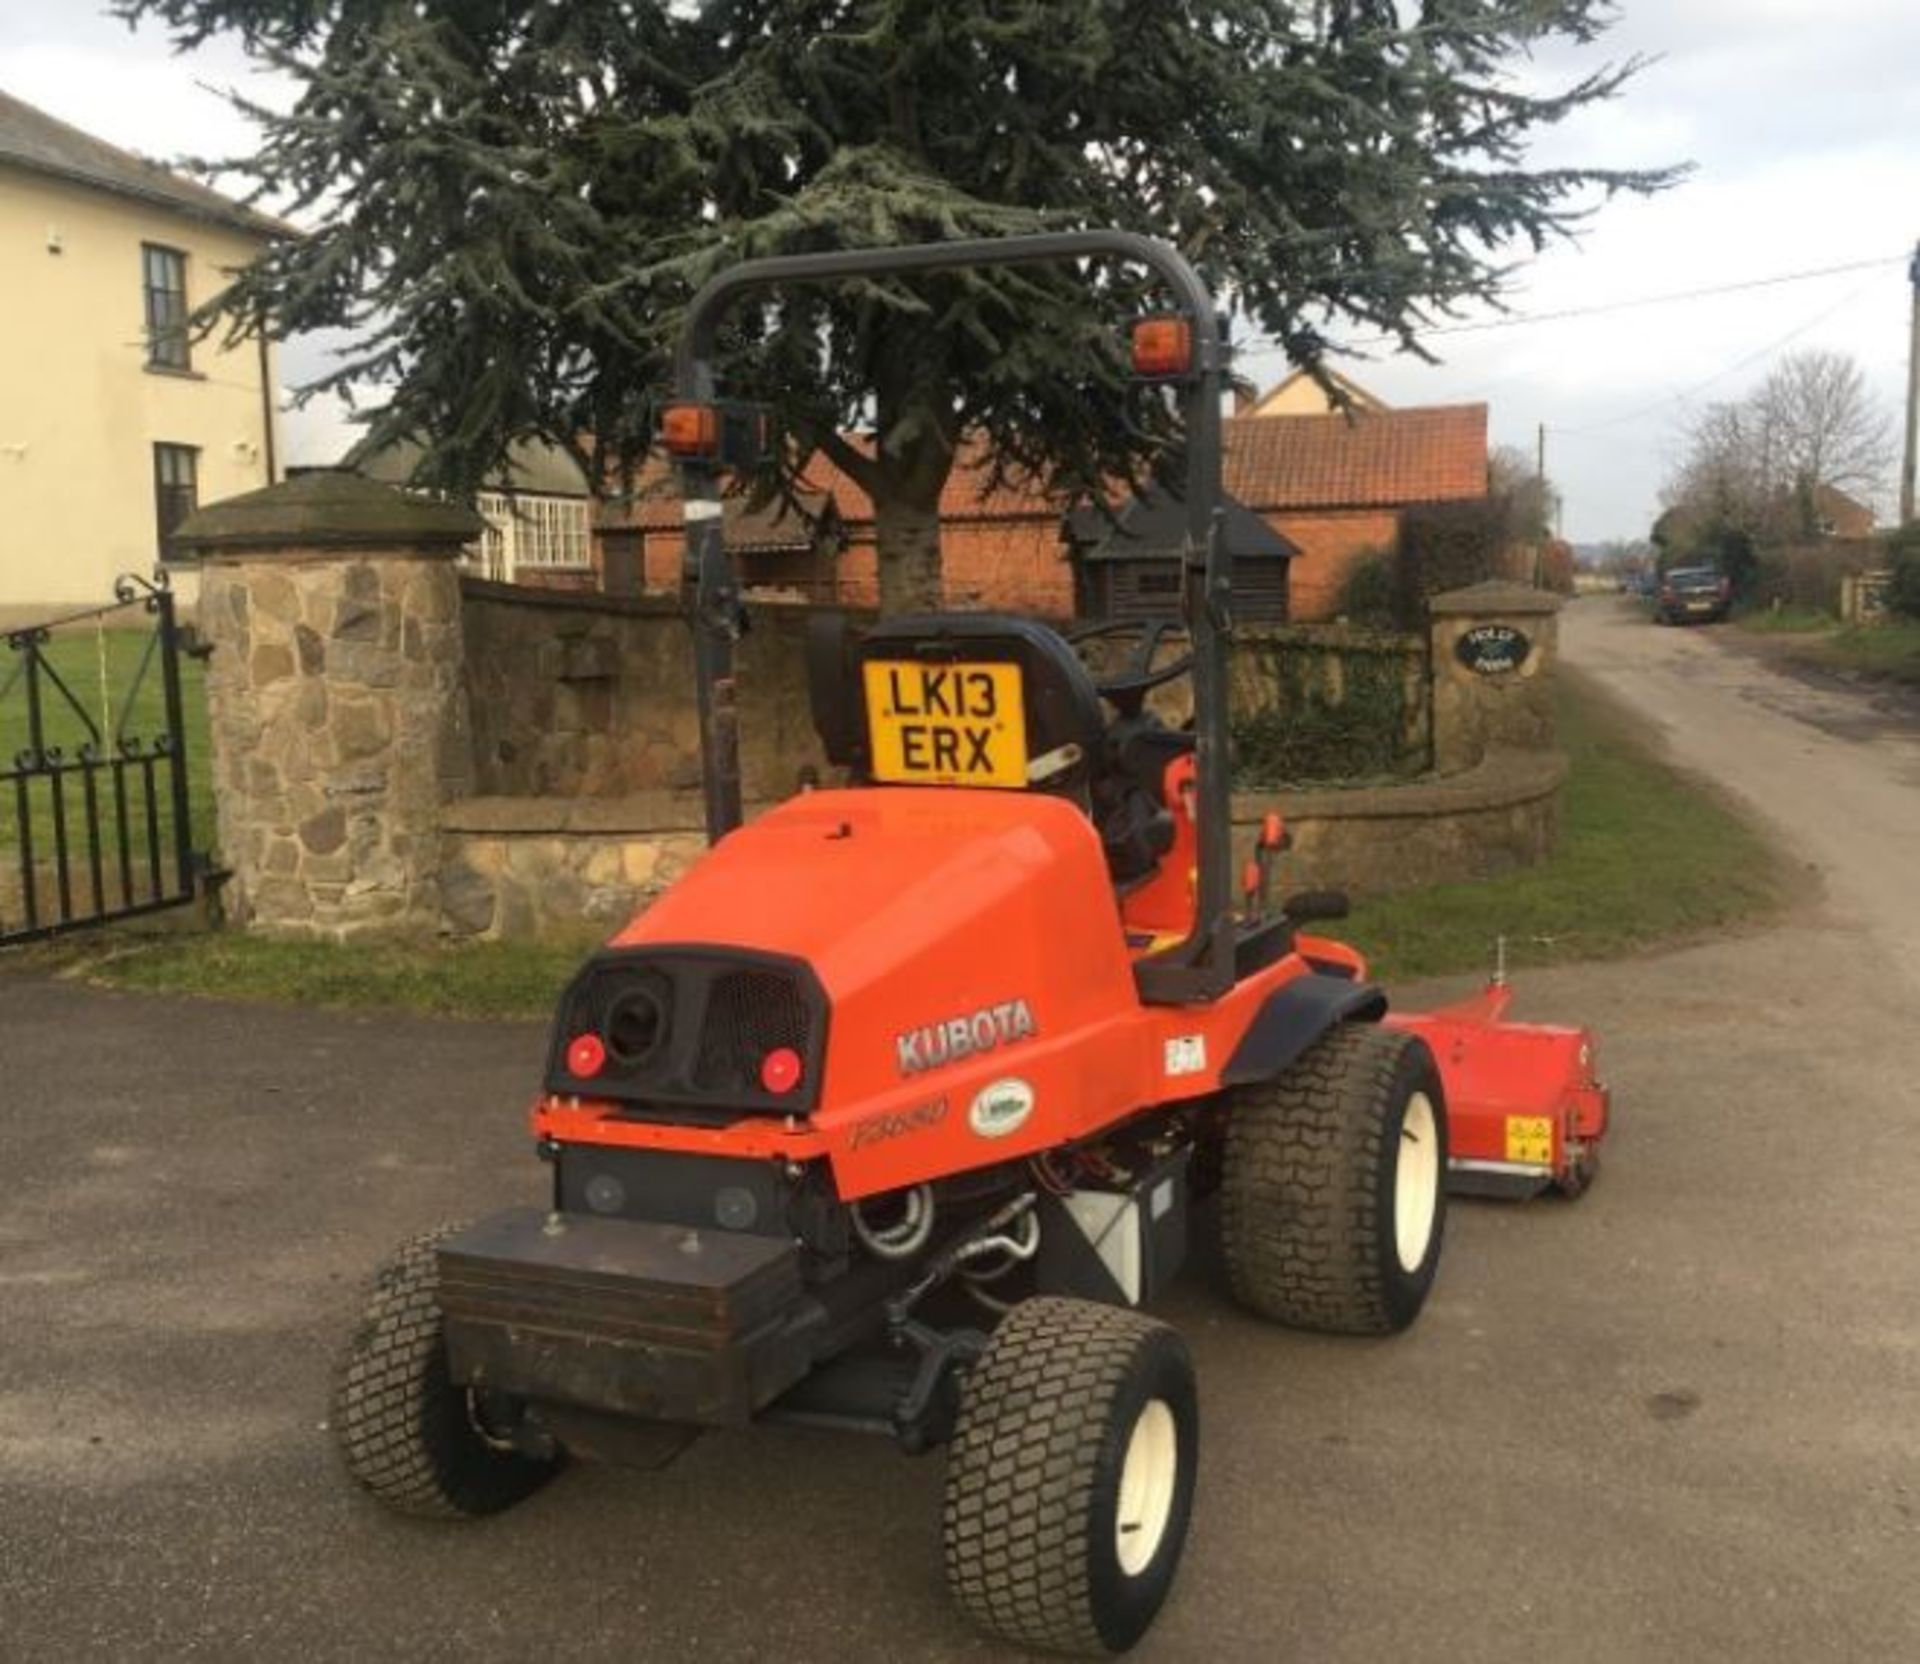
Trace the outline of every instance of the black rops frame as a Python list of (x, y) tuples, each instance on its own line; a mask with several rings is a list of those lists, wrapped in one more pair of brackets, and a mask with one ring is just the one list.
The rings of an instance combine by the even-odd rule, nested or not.
[[(725, 308), (752, 290), (851, 277), (1111, 257), (1146, 266), (1164, 282), (1190, 324), (1194, 364), (1179, 384), (1187, 442), (1183, 606), (1193, 652), (1199, 840), (1199, 892), (1194, 929), (1185, 940), (1135, 967), (1142, 997), (1154, 1003), (1188, 1003), (1213, 999), (1234, 985), (1236, 931), (1232, 908), (1226, 645), (1231, 629), (1229, 572), (1221, 553), (1221, 404), (1225, 355), (1211, 294), (1188, 260), (1164, 241), (1118, 230), (1088, 230), (746, 260), (710, 278), (689, 304), (676, 349), (675, 392), (682, 401), (711, 403), (716, 394), (712, 345)], [(740, 592), (724, 548), (718, 464), (704, 459), (682, 459), (678, 467), (687, 531), (683, 573), (694, 637), (706, 821), (709, 840), (715, 842), (743, 820), (733, 654), (741, 629)]]

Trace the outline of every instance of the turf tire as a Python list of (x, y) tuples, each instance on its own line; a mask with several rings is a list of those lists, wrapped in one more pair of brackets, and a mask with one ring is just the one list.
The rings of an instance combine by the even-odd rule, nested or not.
[[(1198, 1464), (1198, 1408), (1192, 1363), (1177, 1331), (1133, 1311), (1078, 1299), (1039, 1297), (1021, 1303), (999, 1324), (984, 1354), (965, 1376), (946, 1478), (944, 1521), (945, 1565), (952, 1596), (971, 1620), (989, 1633), (1020, 1646), (1095, 1655), (1127, 1651), (1149, 1627), (1168, 1594), (1184, 1547)], [(1156, 1402), (1171, 1414), (1175, 1462), (1170, 1490), (1153, 1518), (1164, 1523), (1151, 1557), (1130, 1574), (1120, 1558), (1121, 1481), (1135, 1429)]]
[[(1407, 1328), (1423, 1306), (1437, 1271), (1445, 1225), (1446, 1115), (1441, 1078), (1427, 1045), (1417, 1036), (1367, 1023), (1342, 1023), (1330, 1030), (1278, 1077), (1234, 1089), (1230, 1107), (1219, 1198), (1224, 1265), (1233, 1294), (1254, 1312), (1296, 1328), (1352, 1335), (1380, 1335)], [(1438, 1143), (1431, 1229), (1424, 1254), (1411, 1270), (1402, 1263), (1396, 1234), (1396, 1187), (1410, 1105), (1425, 1093)]]
[(448, 1379), (437, 1293), (437, 1245), (452, 1229), (444, 1228), (410, 1240), (375, 1274), (367, 1303), (339, 1364), (331, 1424), (345, 1465), (355, 1482), (392, 1510), (421, 1518), (451, 1519), (495, 1514), (530, 1495), (550, 1478), (560, 1463), (503, 1448), (481, 1435), (468, 1394)]

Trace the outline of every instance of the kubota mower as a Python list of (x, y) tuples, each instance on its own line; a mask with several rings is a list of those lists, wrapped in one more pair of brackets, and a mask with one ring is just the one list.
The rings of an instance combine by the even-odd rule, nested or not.
[[(562, 999), (532, 1126), (552, 1173), (552, 1203), (415, 1240), (383, 1271), (344, 1358), (333, 1423), (352, 1476), (387, 1505), (419, 1515), (483, 1515), (529, 1495), (569, 1453), (655, 1463), (698, 1430), (791, 1421), (885, 1434), (912, 1451), (946, 1444), (945, 1562), (953, 1597), (973, 1620), (1014, 1643), (1090, 1652), (1126, 1650), (1155, 1618), (1181, 1559), (1197, 1471), (1198, 1400), (1187, 1348), (1144, 1310), (1181, 1267), (1203, 1201), (1233, 1294), (1255, 1314), (1297, 1327), (1370, 1336), (1404, 1329), (1422, 1309), (1441, 1255), (1450, 1154), (1489, 1151), (1527, 1180), (1555, 1178), (1597, 1138), (1605, 1112), (1584, 1034), (1507, 1026), (1497, 1004), (1399, 1019), (1351, 949), (1310, 936), (1267, 893), (1282, 836), (1263, 837), (1254, 883), (1236, 885), (1230, 844), (1226, 674), (1232, 596), (1219, 534), (1222, 347), (1212, 299), (1188, 263), (1164, 244), (1113, 231), (749, 261), (713, 279), (691, 303), (661, 437), (681, 470), (710, 852), (585, 966)], [(710, 349), (723, 305), (771, 286), (1029, 261), (1130, 260), (1158, 275), (1172, 305), (1135, 326), (1135, 367), (1178, 390), (1186, 428), (1183, 654), (1157, 664), (1166, 631), (1149, 624), (1099, 673), (1054, 629), (1004, 615), (931, 613), (813, 634), (808, 667), (816, 725), (845, 785), (803, 792), (743, 825), (732, 657), (742, 613), (720, 534), (720, 476), (762, 433), (751, 409), (717, 402)], [(1146, 696), (1181, 675), (1194, 689), (1191, 729), (1163, 727)]]

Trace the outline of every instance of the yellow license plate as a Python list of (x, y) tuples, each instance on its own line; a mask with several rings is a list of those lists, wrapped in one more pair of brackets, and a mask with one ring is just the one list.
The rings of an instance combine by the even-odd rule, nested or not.
[(1027, 757), (1022, 683), (1019, 666), (1009, 663), (924, 663), (908, 661), (868, 661), (863, 668), (874, 779), (894, 783), (1021, 788), (1027, 784)]

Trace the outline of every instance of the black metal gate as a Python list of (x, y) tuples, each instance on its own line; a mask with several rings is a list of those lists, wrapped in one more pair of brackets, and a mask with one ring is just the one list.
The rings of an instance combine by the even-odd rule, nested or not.
[(181, 663), (183, 643), (173, 595), (161, 580), (119, 579), (112, 605), (6, 632), (0, 658), (0, 789), (0, 947), (174, 907), (192, 901), (207, 865), (194, 848)]

